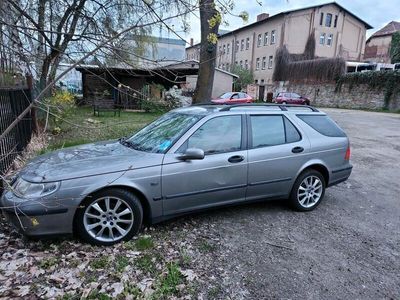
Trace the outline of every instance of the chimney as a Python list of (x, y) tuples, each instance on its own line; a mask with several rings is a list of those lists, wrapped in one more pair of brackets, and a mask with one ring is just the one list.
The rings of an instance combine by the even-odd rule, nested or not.
[(194, 39), (192, 38), (190, 38), (190, 46), (193, 46), (194, 42)]
[(269, 14), (267, 13), (262, 13), (258, 15), (257, 16), (257, 22), (267, 19), (269, 16)]

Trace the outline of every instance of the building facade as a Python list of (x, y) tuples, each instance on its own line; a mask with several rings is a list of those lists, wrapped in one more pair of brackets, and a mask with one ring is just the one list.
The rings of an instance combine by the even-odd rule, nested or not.
[[(271, 84), (274, 67), (274, 60), (277, 49), (285, 45), (291, 54), (303, 54), (307, 40), (313, 33), (316, 40), (315, 56), (320, 57), (341, 57), (349, 61), (359, 61), (363, 59), (366, 36), (366, 30), (372, 28), (371, 26), (335, 2), (284, 12), (271, 16), (265, 13), (257, 16), (256, 22), (218, 36), (217, 48), (217, 67), (228, 71), (235, 64), (251, 71), (254, 75), (255, 83), (260, 85)], [(197, 44), (186, 48), (186, 59), (200, 59), (200, 45)]]
[(400, 22), (393, 21), (384, 26), (383, 28), (376, 32), (367, 40), (364, 59), (367, 61), (377, 63), (391, 63), (390, 51), (392, 39), (392, 35), (396, 32), (400, 32)]

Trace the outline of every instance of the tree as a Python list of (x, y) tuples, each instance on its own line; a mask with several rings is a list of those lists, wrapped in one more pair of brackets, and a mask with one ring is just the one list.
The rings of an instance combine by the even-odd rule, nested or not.
[(201, 37), (199, 71), (195, 90), (193, 98), (193, 103), (205, 102), (210, 100), (212, 92), (216, 62), (217, 46), (216, 48), (218, 30), (221, 20), (221, 16), (215, 6), (214, 0), (200, 0), (200, 15)]
[(400, 32), (395, 32), (392, 36), (391, 48), (390, 49), (391, 62), (392, 64), (396, 63), (400, 63)]
[[(34, 74), (39, 80), (39, 90), (43, 90), (47, 84), (55, 78), (57, 69), (62, 59), (68, 58), (73, 61), (78, 59), (107, 40), (122, 28), (132, 27), (128, 34), (132, 37), (147, 35), (151, 33), (152, 26), (140, 26), (145, 24), (156, 23), (164, 25), (163, 19), (167, 19), (167, 15), (180, 15), (186, 9), (179, 7), (179, 1), (123, 0), (99, 0), (95, 1), (85, 0), (2, 0), (0, 7), (0, 24), (6, 28), (2, 35), (7, 35), (18, 55), (25, 59), (28, 68), (34, 68)], [(121, 57), (121, 42), (124, 36), (104, 45), (96, 55), (106, 57), (116, 52), (117, 57)], [(157, 16), (157, 11), (163, 11), (163, 17)], [(21, 45), (18, 50), (14, 45)], [(128, 49), (134, 53), (135, 49)]]
[(239, 76), (234, 82), (234, 89), (235, 91), (239, 91), (243, 90), (248, 86), (246, 85), (251, 84), (254, 82), (254, 78), (252, 72), (237, 65), (234, 65), (231, 70), (232, 73)]

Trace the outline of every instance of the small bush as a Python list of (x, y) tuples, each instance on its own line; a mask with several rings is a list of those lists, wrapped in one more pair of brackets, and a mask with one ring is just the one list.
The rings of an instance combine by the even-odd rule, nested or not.
[(58, 90), (50, 97), (45, 99), (43, 102), (41, 115), (47, 118), (47, 111), (49, 115), (48, 118), (52, 121), (51, 125), (55, 128), (59, 127), (59, 126), (64, 120), (73, 110), (76, 106), (75, 105), (75, 99), (73, 95), (67, 91)]

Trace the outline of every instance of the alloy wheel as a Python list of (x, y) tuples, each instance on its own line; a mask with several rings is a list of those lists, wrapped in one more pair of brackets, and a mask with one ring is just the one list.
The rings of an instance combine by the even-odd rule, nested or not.
[(103, 197), (94, 201), (89, 205), (87, 207), (84, 213), (84, 227), (88, 234), (98, 241), (105, 242), (114, 242), (123, 238), (129, 233), (134, 223), (134, 215), (131, 207), (122, 199), (115, 197)]
[(297, 193), (297, 199), (300, 205), (306, 208), (309, 208), (313, 206), (318, 203), (318, 202), (321, 198), (323, 191), (323, 184), (321, 181), (317, 176), (312, 175), (310, 176), (305, 177), (299, 186)]

